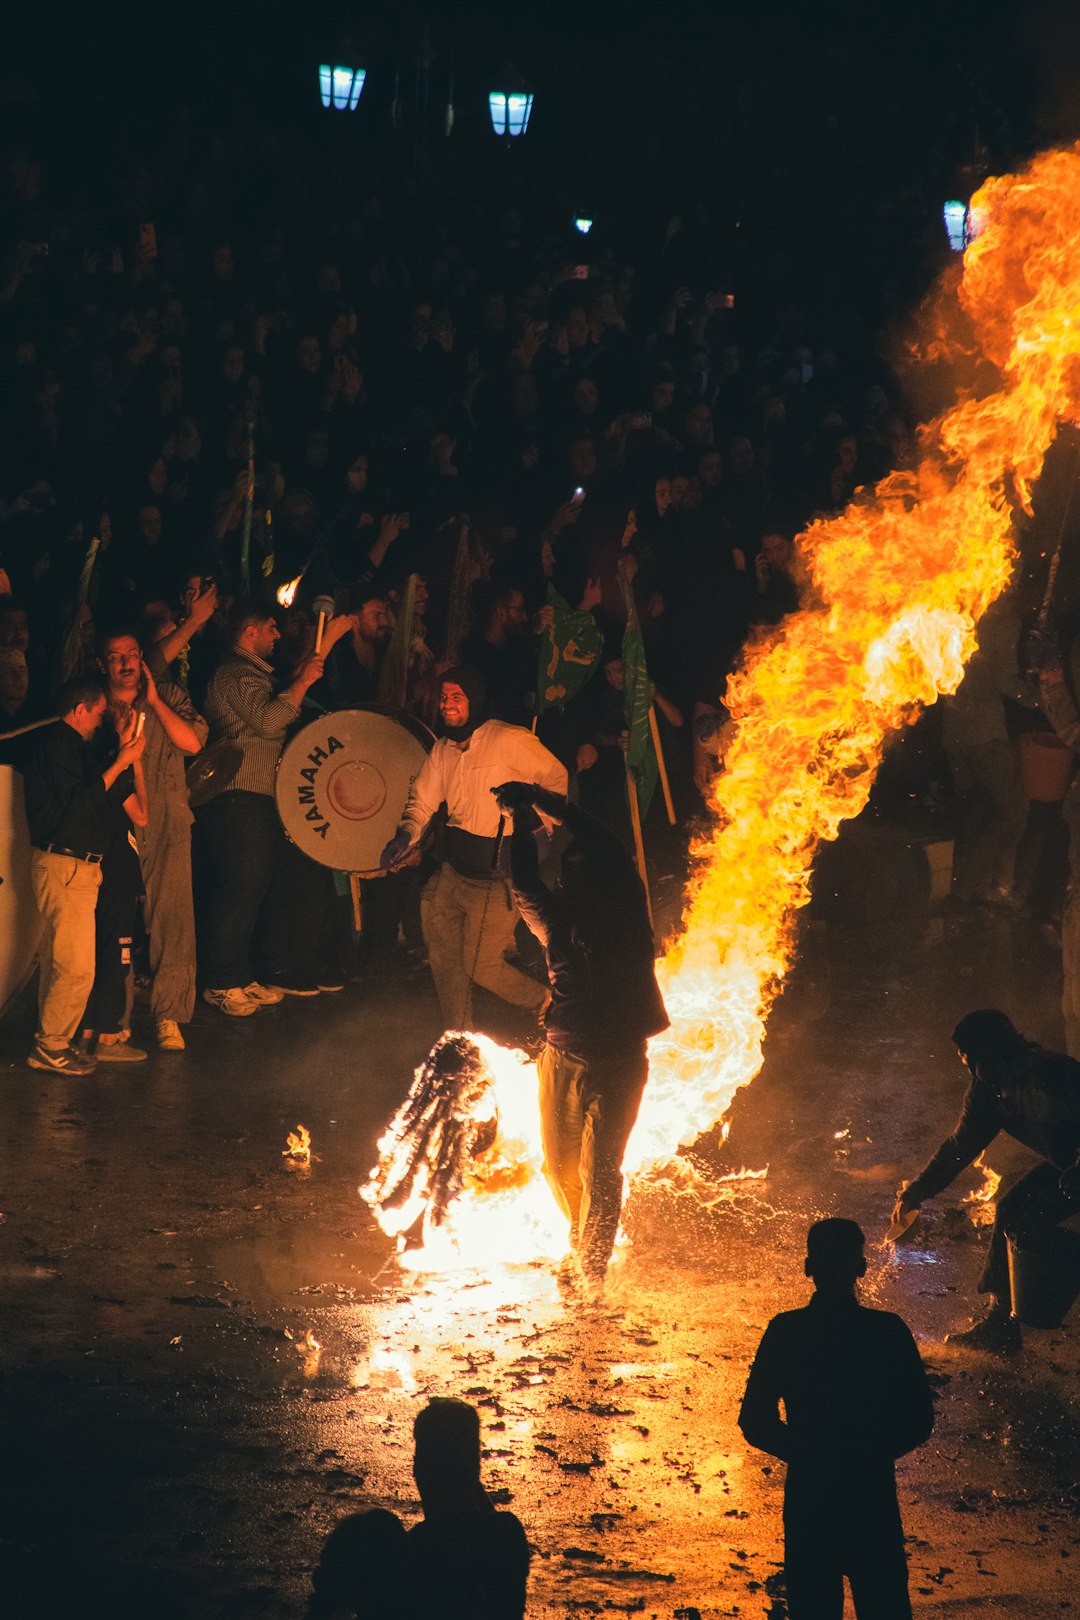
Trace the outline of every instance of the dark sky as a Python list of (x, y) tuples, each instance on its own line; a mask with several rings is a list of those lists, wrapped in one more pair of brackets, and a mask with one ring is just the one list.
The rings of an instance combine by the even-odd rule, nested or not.
[(626, 119), (646, 122), (663, 101), (650, 90), (668, 63), (669, 84), (696, 73), (708, 88), (698, 125), (706, 140), (712, 108), (737, 95), (744, 76), (772, 89), (759, 110), (763, 133), (774, 121), (798, 143), (798, 105), (835, 104), (849, 139), (892, 158), (899, 143), (918, 151), (934, 142), (958, 163), (979, 137), (993, 167), (1009, 164), (1053, 140), (1080, 135), (1080, 20), (1073, 0), (909, 0), (901, 6), (870, 0), (756, 0), (742, 6), (723, 0), (465, 0), (434, 6), (415, 0), (326, 0), (322, 3), (175, 0), (159, 5), (54, 6), (15, 1), (0, 20), (0, 82), (10, 106), (12, 85), (33, 78), (43, 93), (44, 110), (77, 138), (83, 131), (153, 119), (173, 100), (254, 106), (260, 118), (284, 127), (311, 107), (316, 64), (352, 28), (370, 72), (364, 115), (389, 99), (395, 69), (412, 74), (424, 18), (429, 17), (434, 83), (455, 73), (456, 101), (483, 96), (500, 61), (513, 60), (533, 83), (548, 115), (557, 106), (563, 133), (575, 124), (592, 140), (587, 114), (592, 85), (626, 81)]
[(526, 71), (556, 82), (561, 65), (585, 54), (600, 70), (626, 43), (661, 55), (715, 58), (720, 72), (747, 45), (784, 55), (797, 52), (808, 75), (835, 44), (864, 43), (870, 72), (912, 74), (912, 100), (918, 99), (920, 76), (946, 62), (957, 64), (958, 96), (990, 94), (1016, 110), (1077, 69), (1080, 31), (1069, 0), (910, 0), (902, 6), (875, 0), (755, 0), (744, 6), (725, 0), (626, 0), (588, 5), (576, 0), (462, 0), (425, 6), (418, 0), (331, 0), (305, 6), (294, 0), (264, 0), (258, 4), (173, 0), (171, 4), (54, 6), (13, 0), (0, 24), (0, 73), (7, 78), (24, 70), (48, 78), (66, 98), (162, 81), (190, 81), (215, 76), (241, 84), (257, 59), (275, 74), (326, 48), (351, 30), (374, 56), (408, 48), (427, 16), (438, 55), (455, 56), (462, 69), (492, 67), (502, 57), (515, 56)]

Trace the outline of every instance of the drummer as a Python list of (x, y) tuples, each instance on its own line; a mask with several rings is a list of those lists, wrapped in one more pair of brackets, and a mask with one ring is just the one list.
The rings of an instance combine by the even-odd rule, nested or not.
[(381, 865), (393, 872), (415, 857), (426, 829), (443, 802), (449, 811), (441, 865), (422, 890), (421, 911), (423, 934), (446, 1029), (463, 1030), (470, 1027), (473, 982), (510, 1004), (536, 1014), (548, 1002), (547, 988), (509, 963), (518, 915), (503, 871), (496, 868), (499, 813), (491, 792), (516, 771), (516, 777), (564, 796), (568, 785), (566, 769), (527, 729), (487, 718), (484, 680), (475, 671), (461, 666), (446, 671), (439, 679), (438, 705), (442, 731), (415, 780), (398, 831), (382, 853)]
[(252, 958), (262, 905), (286, 843), (274, 800), (276, 767), (285, 736), (298, 717), (305, 694), (323, 673), (325, 652), (352, 623), (346, 616), (327, 625), (321, 653), (311, 652), (300, 662), (290, 682), (279, 691), (275, 687), (272, 655), (280, 634), (272, 607), (249, 600), (236, 603), (230, 617), (230, 650), (211, 679), (205, 706), (212, 743), (227, 738), (242, 749), (242, 763), (228, 788), (199, 809), (196, 816), (210, 857), (211, 885), (207, 910), (204, 1000), (230, 1016), (245, 1017), (284, 999), (284, 990), (258, 982)]
[(350, 597), (351, 617), (348, 634), (344, 636), (327, 662), (327, 674), (311, 696), (331, 709), (370, 703), (377, 700), (379, 675), (392, 628), (385, 589), (377, 584), (356, 587)]

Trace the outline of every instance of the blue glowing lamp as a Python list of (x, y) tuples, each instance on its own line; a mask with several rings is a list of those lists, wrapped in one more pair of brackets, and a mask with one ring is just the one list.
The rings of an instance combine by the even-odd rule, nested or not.
[(944, 205), (943, 214), (950, 247), (956, 252), (963, 252), (968, 244), (969, 237), (968, 228), (968, 207), (964, 202), (957, 200), (949, 200)]
[(319, 66), (319, 82), (322, 105), (326, 108), (342, 111), (354, 111), (357, 105), (366, 80), (366, 70), (360, 67), (323, 64)]
[(592, 228), (594, 223), (593, 219), (583, 216), (575, 216), (573, 223), (577, 231), (584, 235), (588, 235)]
[(489, 93), (489, 111), (495, 136), (516, 138), (523, 135), (527, 130), (534, 99), (533, 93), (525, 90), (494, 90)]

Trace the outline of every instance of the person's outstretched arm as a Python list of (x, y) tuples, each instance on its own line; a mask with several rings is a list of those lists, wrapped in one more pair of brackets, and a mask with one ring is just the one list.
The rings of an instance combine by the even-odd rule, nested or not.
[(514, 816), (510, 845), (510, 877), (512, 893), (523, 921), (542, 946), (546, 948), (552, 928), (555, 898), (541, 878), (536, 835), (541, 822), (526, 795), (537, 790), (526, 784), (509, 784), (505, 786), (523, 790), (515, 804), (502, 797), (503, 789), (496, 790), (501, 810)]
[(966, 1094), (959, 1121), (952, 1134), (942, 1143), (921, 1173), (901, 1191), (893, 1216), (918, 1208), (923, 1201), (943, 1191), (990, 1143), (998, 1133), (1000, 1125), (990, 1088), (974, 1078)]
[(442, 752), (436, 747), (427, 756), (413, 783), (397, 830), (380, 855), (380, 865), (391, 871), (396, 870), (415, 854), (429, 824), (445, 798), (445, 785), (442, 773)]

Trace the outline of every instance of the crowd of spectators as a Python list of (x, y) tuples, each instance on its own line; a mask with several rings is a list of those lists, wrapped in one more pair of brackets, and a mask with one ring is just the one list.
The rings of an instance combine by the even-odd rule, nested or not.
[[(765, 300), (745, 259), (746, 300), (706, 208), (669, 205), (655, 233), (602, 222), (587, 236), (510, 185), (488, 195), (459, 176), (425, 200), (370, 183), (348, 192), (349, 163), (339, 152), (305, 198), (301, 168), (273, 135), (227, 130), (201, 135), (181, 123), (158, 149), (127, 158), (91, 187), (11, 147), (2, 170), (14, 227), (0, 294), (0, 698), (6, 731), (53, 713), (57, 682), (101, 669), (102, 638), (134, 634), (156, 680), (203, 717), (221, 661), (264, 609), (276, 618), (262, 651), (296, 710), (388, 699), (434, 723), (438, 674), (459, 661), (482, 674), (491, 716), (526, 727), (534, 721), (538, 664), (555, 600), (594, 619), (603, 643), (598, 670), (574, 700), (539, 717), (539, 737), (572, 775), (579, 801), (630, 840), (622, 749), (624, 584), (632, 583), (679, 824), (671, 836), (658, 794), (644, 829), (650, 861), (670, 871), (716, 765), (724, 683), (745, 645), (799, 606), (799, 529), (911, 455), (910, 421), (887, 370), (868, 344), (838, 342), (859, 323), (810, 322), (783, 283)], [(313, 664), (313, 597), (330, 593), (338, 609), (337, 639), (323, 662)], [(379, 934), (380, 967), (397, 944), (398, 917)], [(300, 577), (293, 605), (278, 608), (274, 593)], [(409, 634), (388, 658), (393, 628), (406, 613)], [(420, 945), (406, 907), (404, 947)]]

